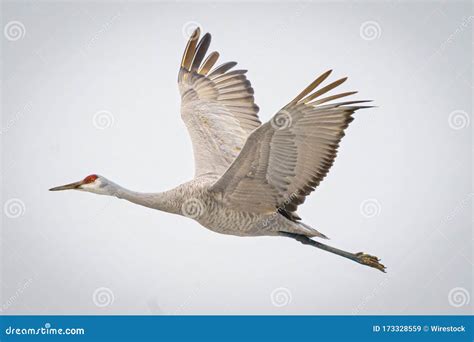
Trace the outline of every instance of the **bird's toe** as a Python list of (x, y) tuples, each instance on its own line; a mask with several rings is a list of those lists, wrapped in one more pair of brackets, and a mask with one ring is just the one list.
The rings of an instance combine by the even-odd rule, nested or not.
[(374, 256), (361, 252), (355, 254), (357, 258), (357, 262), (361, 264), (375, 268), (385, 273), (386, 272), (386, 268), (383, 264), (379, 263), (380, 259), (375, 256)]

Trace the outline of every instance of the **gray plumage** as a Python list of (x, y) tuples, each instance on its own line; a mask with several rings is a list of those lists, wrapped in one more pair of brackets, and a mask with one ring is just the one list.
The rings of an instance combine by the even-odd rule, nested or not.
[(302, 222), (296, 212), (297, 208), (325, 177), (333, 163), (341, 140), (354, 112), (367, 106), (365, 101), (331, 102), (337, 99), (357, 93), (349, 92), (323, 97), (328, 92), (343, 83), (347, 78), (340, 79), (323, 87), (319, 87), (329, 76), (331, 71), (325, 72), (278, 112), (267, 122), (262, 125), (257, 115), (259, 109), (254, 100), (254, 91), (246, 77), (246, 70), (232, 70), (237, 64), (230, 61), (214, 68), (219, 56), (217, 52), (207, 53), (211, 39), (209, 32), (199, 39), (200, 32), (197, 28), (190, 38), (184, 52), (178, 77), (179, 90), (181, 94), (181, 116), (187, 128), (192, 141), (195, 164), (195, 178), (171, 190), (160, 193), (140, 193), (127, 190), (102, 176), (90, 175), (82, 181), (50, 189), (55, 190), (73, 189), (114, 196), (151, 208), (190, 217), (209, 229), (219, 233), (240, 236), (286, 236), (381, 270), (386, 270), (377, 258), (363, 253), (349, 253), (326, 245), (309, 238), (327, 238), (324, 234)]

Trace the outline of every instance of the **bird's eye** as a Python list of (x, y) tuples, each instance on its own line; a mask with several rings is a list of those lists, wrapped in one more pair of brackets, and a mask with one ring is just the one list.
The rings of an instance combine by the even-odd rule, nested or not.
[(83, 180), (83, 183), (88, 184), (94, 182), (98, 177), (97, 175), (93, 174), (88, 176)]

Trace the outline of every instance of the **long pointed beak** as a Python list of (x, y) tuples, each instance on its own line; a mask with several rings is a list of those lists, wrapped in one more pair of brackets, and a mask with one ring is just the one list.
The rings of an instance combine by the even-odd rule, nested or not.
[(83, 183), (83, 181), (80, 181), (76, 182), (60, 186), (54, 187), (48, 190), (51, 191), (58, 191), (65, 190), (78, 189)]

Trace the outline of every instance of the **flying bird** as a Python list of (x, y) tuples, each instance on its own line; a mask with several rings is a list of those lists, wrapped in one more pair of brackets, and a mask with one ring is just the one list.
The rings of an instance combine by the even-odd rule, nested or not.
[(325, 235), (303, 222), (296, 212), (298, 207), (326, 176), (335, 159), (339, 145), (345, 130), (353, 119), (352, 115), (357, 110), (370, 107), (365, 100), (337, 102), (333, 101), (357, 93), (345, 92), (328, 96), (327, 93), (344, 82), (346, 77), (321, 86), (331, 73), (331, 69), (318, 77), (291, 101), (275, 114), (271, 120), (262, 124), (257, 115), (259, 109), (254, 100), (254, 91), (246, 75), (246, 70), (234, 69), (236, 62), (226, 62), (214, 68), (220, 54), (215, 51), (207, 54), (212, 36), (207, 32), (201, 39), (198, 27), (189, 38), (182, 59), (178, 77), (178, 83), (181, 96), (181, 116), (187, 128), (192, 141), (195, 164), (195, 173), (193, 179), (170, 190), (156, 193), (142, 193), (129, 190), (100, 175), (92, 174), (77, 182), (52, 188), (51, 191), (72, 189), (116, 197), (143, 206), (166, 212), (190, 217), (205, 227), (218, 233), (240, 236), (280, 236), (294, 239), (304, 244), (313, 246), (385, 272), (385, 268), (377, 257), (364, 253), (352, 253), (335, 248), (314, 239), (328, 239)]

